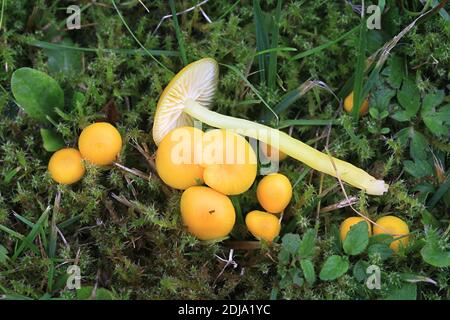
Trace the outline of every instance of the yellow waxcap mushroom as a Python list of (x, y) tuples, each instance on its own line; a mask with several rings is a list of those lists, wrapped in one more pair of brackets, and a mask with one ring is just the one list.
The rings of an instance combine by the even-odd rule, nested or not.
[(361, 217), (349, 217), (342, 222), (340, 226), (340, 238), (342, 242), (346, 239), (346, 237), (352, 226), (362, 221), (366, 221), (366, 222), (368, 226), (368, 232), (370, 237), (372, 233), (371, 223), (370, 225), (369, 221), (368, 221)]
[(180, 208), (183, 221), (187, 227), (189, 232), (202, 240), (216, 240), (227, 236), (231, 231), (235, 223), (236, 216), (234, 208), (230, 199), (225, 195), (205, 186), (194, 186), (185, 190), (182, 195), (180, 203)]
[(85, 168), (83, 164), (81, 155), (79, 151), (73, 148), (64, 148), (54, 153), (50, 159), (48, 166), (48, 171), (50, 172), (52, 179), (59, 183), (68, 185), (76, 182), (80, 180), (83, 176), (85, 172)]
[[(344, 109), (347, 111), (345, 112), (351, 113), (353, 109), (353, 100), (354, 92), (352, 91), (344, 100)], [(364, 100), (362, 103), (359, 111), (360, 115), (362, 115), (366, 114), (369, 108), (369, 104), (368, 99), (364, 99)]]
[(189, 64), (185, 67), (172, 79), (163, 92), (160, 97), (157, 105), (152, 132), (154, 140), (157, 146), (169, 132), (176, 127), (189, 126), (193, 126), (193, 120), (189, 115), (183, 112), (184, 106), (184, 102), (187, 98), (196, 100), (203, 107), (208, 108), (212, 103), (218, 82), (218, 63), (213, 59), (209, 58), (205, 58)]
[[(409, 234), (409, 229), (407, 224), (401, 219), (397, 217), (393, 216), (385, 216), (380, 218), (376, 221), (376, 225), (373, 226), (373, 235), (384, 234), (388, 234), (393, 235), (395, 239)], [(409, 237), (404, 237), (400, 239), (392, 242), (391, 241), (390, 248), (395, 251), (398, 251), (400, 247), (406, 247), (409, 241)]]
[(255, 180), (257, 171), (257, 160), (256, 155), (250, 144), (241, 136), (229, 130), (219, 129), (215, 129), (206, 132), (203, 137), (203, 154), (202, 163), (205, 169), (203, 175), (204, 180), (207, 185), (215, 190), (227, 195), (235, 195), (240, 194), (248, 190)]
[(163, 138), (157, 149), (155, 163), (158, 174), (163, 181), (172, 188), (183, 190), (195, 185), (199, 185), (203, 184), (203, 167), (198, 163), (196, 163), (195, 157), (201, 150), (196, 151), (196, 140), (202, 141), (203, 132), (197, 128), (191, 127), (180, 127), (173, 130)]
[(280, 213), (286, 208), (290, 201), (292, 197), (292, 186), (289, 180), (285, 175), (278, 173), (266, 175), (258, 184), (257, 191), (257, 198), (262, 207), (267, 211), (271, 213)]
[(266, 212), (255, 210), (250, 212), (246, 216), (245, 221), (248, 229), (252, 235), (259, 239), (263, 239), (268, 242), (272, 242), (274, 238), (278, 236), (281, 228), (279, 220), (276, 216)]
[(153, 136), (155, 143), (159, 144), (163, 137), (175, 127), (191, 125), (195, 119), (212, 127), (239, 131), (241, 135), (256, 139), (270, 145), (273, 136), (279, 142), (278, 149), (289, 156), (302, 162), (314, 169), (339, 178), (353, 186), (364, 190), (370, 195), (381, 195), (387, 192), (389, 186), (382, 180), (378, 180), (363, 170), (349, 163), (325, 154), (279, 130), (271, 128), (262, 124), (243, 119), (222, 115), (209, 109), (217, 87), (218, 79), (218, 64), (214, 59), (206, 58), (190, 64), (181, 70), (172, 80), (162, 94), (159, 100), (153, 126)]
[(122, 146), (122, 139), (118, 130), (112, 125), (106, 122), (98, 122), (90, 125), (83, 129), (79, 137), (78, 146), (82, 157), (92, 163), (98, 165), (109, 165), (115, 161), (121, 150)]

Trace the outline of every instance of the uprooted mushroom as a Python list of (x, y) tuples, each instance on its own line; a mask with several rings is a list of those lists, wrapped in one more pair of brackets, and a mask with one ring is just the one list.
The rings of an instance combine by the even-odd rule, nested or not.
[(153, 138), (157, 146), (167, 134), (175, 128), (183, 126), (192, 126), (195, 119), (212, 127), (224, 129), (231, 129), (240, 134), (273, 146), (282, 152), (304, 163), (314, 169), (332, 176), (337, 177), (353, 186), (366, 191), (369, 195), (381, 195), (388, 191), (388, 185), (382, 180), (378, 180), (363, 170), (349, 163), (321, 152), (279, 130), (247, 120), (220, 114), (209, 109), (213, 101), (214, 95), (217, 89), (219, 68), (217, 62), (211, 58), (204, 58), (186, 66), (172, 79), (163, 92), (158, 103), (153, 126)]

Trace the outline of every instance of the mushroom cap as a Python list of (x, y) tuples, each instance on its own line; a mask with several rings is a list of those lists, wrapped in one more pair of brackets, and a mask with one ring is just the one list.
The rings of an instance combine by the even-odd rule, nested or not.
[(227, 196), (208, 187), (202, 186), (194, 186), (185, 190), (181, 196), (180, 207), (183, 222), (187, 227), (189, 232), (197, 237), (201, 240), (217, 240), (225, 237), (232, 231), (236, 218), (235, 210), (231, 201)]
[(213, 58), (203, 58), (184, 67), (168, 84), (161, 95), (158, 102), (155, 114), (152, 132), (154, 141), (158, 145), (167, 133), (177, 127), (194, 125), (191, 117), (183, 112), (184, 107), (183, 102), (187, 99), (191, 99), (197, 102), (204, 107), (209, 108), (212, 103), (218, 84), (218, 75), (219, 71), (218, 64)]
[(117, 159), (122, 147), (122, 139), (118, 130), (112, 125), (106, 122), (97, 122), (85, 127), (79, 136), (78, 145), (82, 157), (93, 164), (103, 166), (112, 164)]
[(230, 130), (222, 129), (213, 129), (204, 133), (203, 138), (203, 151), (202, 164), (204, 167), (203, 177), (205, 184), (217, 191), (227, 195), (235, 195), (240, 194), (248, 190), (254, 182), (257, 172), (257, 160), (256, 155), (252, 147), (245, 138), (237, 134)]
[(250, 212), (246, 215), (245, 222), (250, 233), (254, 236), (259, 239), (263, 239), (268, 242), (272, 242), (274, 238), (278, 236), (281, 228), (280, 223), (278, 218), (272, 214), (257, 210), (255, 210)]
[(79, 151), (73, 148), (65, 148), (61, 149), (53, 154), (48, 164), (48, 171), (50, 172), (52, 179), (61, 184), (65, 184), (67, 185), (72, 184), (80, 180), (83, 176), (85, 172), (85, 168), (82, 161), (82, 157)]
[(203, 184), (203, 172), (204, 168), (199, 164), (195, 164), (195, 154), (198, 153), (196, 146), (195, 139), (202, 139), (203, 132), (195, 127), (179, 127), (169, 132), (164, 138), (157, 149), (155, 163), (158, 174), (163, 181), (172, 188), (183, 190), (195, 185)]
[[(405, 235), (409, 235), (409, 228), (405, 221), (395, 216), (385, 216), (378, 219), (373, 227), (373, 235), (384, 234), (388, 234), (393, 235), (395, 239)], [(390, 243), (390, 248), (396, 252), (402, 247), (406, 247), (409, 242), (409, 237), (405, 237), (394, 241)]]
[(267, 211), (271, 213), (280, 213), (286, 208), (290, 201), (292, 197), (292, 186), (289, 180), (285, 175), (278, 173), (274, 173), (266, 176), (260, 181), (257, 187), (257, 198), (262, 207)]

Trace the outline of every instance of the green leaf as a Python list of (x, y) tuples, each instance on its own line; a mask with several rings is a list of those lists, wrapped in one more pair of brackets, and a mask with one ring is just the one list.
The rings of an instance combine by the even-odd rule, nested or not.
[(349, 261), (345, 258), (341, 256), (335, 255), (331, 255), (325, 262), (320, 272), (319, 276), (321, 280), (326, 281), (334, 280), (338, 278), (347, 272), (349, 267)]
[(297, 252), (299, 248), (300, 244), (300, 236), (297, 234), (293, 234), (289, 233), (289, 234), (284, 235), (282, 239), (282, 245), (283, 249), (290, 253), (290, 254), (295, 255)]
[(301, 277), (300, 270), (298, 269), (292, 269), (291, 273), (292, 279), (292, 283), (297, 286), (302, 286), (304, 282), (303, 278)]
[(278, 260), (280, 264), (288, 265), (286, 264), (288, 264), (290, 260), (290, 256), (289, 252), (284, 249), (282, 249), (278, 254)]
[(431, 243), (427, 243), (420, 251), (423, 259), (425, 262), (435, 267), (441, 267), (439, 268), (449, 267), (450, 265), (450, 252), (442, 250), (437, 244)]
[(304, 235), (300, 244), (298, 252), (300, 256), (300, 257), (305, 258), (312, 257), (314, 254), (315, 245), (316, 233), (314, 229), (309, 229)]
[(385, 260), (391, 257), (393, 253), (393, 251), (388, 245), (384, 244), (373, 244), (368, 247), (368, 254), (369, 256), (378, 255), (380, 256), (381, 260)]
[(411, 175), (416, 178), (421, 178), (432, 175), (433, 173), (433, 168), (431, 164), (428, 161), (424, 160), (418, 160), (414, 162), (409, 160), (403, 162), (404, 167), (405, 171)]
[[(51, 72), (56, 73), (62, 73), (67, 75), (71, 75), (82, 72), (82, 63), (83, 55), (82, 51), (79, 51), (67, 49), (59, 49), (44, 49), (43, 52), (48, 58), (47, 62), (48, 68)], [(65, 39), (60, 43), (67, 46), (73, 46), (73, 41), (69, 39)]]
[(393, 240), (394, 239), (392, 235), (386, 234), (378, 234), (370, 237), (369, 241), (369, 245), (378, 244), (384, 244), (389, 245)]
[(413, 160), (425, 160), (429, 158), (429, 144), (427, 138), (422, 134), (416, 130), (412, 130), (411, 138), (410, 151), (410, 155)]
[(114, 297), (111, 291), (108, 290), (103, 288), (97, 288), (94, 293), (94, 287), (90, 286), (86, 286), (79, 289), (77, 291), (77, 299), (80, 300), (114, 300)]
[(401, 122), (405, 122), (410, 120), (411, 118), (407, 111), (402, 110), (395, 112), (391, 117), (395, 120)]
[(414, 82), (410, 79), (406, 79), (403, 83), (402, 88), (397, 93), (397, 98), (402, 107), (405, 109), (407, 116), (411, 117), (415, 116), (419, 110), (420, 106), (420, 94), (419, 90)]
[(440, 90), (433, 93), (428, 93), (424, 98), (422, 104), (422, 112), (421, 110), (422, 115), (427, 114), (431, 112), (433, 113), (435, 112), (435, 108), (440, 105), (443, 101), (445, 97), (445, 94), (443, 90)]
[(13, 73), (11, 80), (11, 88), (15, 99), (28, 115), (33, 118), (40, 121), (47, 122), (47, 116), (52, 117), (55, 113), (54, 109), (59, 108), (63, 109), (64, 105), (64, 95), (63, 91), (57, 82), (53, 78), (42, 72), (37, 70), (25, 67), (17, 70)]
[(351, 227), (344, 241), (343, 246), (344, 252), (349, 255), (357, 255), (363, 252), (369, 243), (369, 239), (368, 226), (366, 221), (361, 221)]
[(388, 61), (388, 65), (390, 69), (388, 80), (388, 82), (392, 87), (397, 89), (400, 88), (402, 82), (404, 77), (405, 77), (405, 69), (404, 60), (400, 57), (394, 55), (390, 57)]
[(302, 259), (300, 262), (303, 273), (304, 276), (308, 284), (311, 286), (313, 285), (316, 279), (315, 271), (314, 269), (314, 265), (310, 259)]
[(428, 116), (424, 116), (423, 119), (424, 122), (427, 127), (434, 135), (439, 136), (437, 137), (443, 136), (449, 132), (449, 127), (444, 124), (442, 119), (440, 118), (439, 114), (435, 114), (435, 115)]
[(416, 300), (417, 298), (417, 284), (408, 283), (404, 285), (400, 288), (391, 290), (388, 295), (385, 299), (388, 300)]
[(377, 119), (379, 118), (379, 113), (378, 109), (374, 107), (375, 108), (370, 108), (369, 110), (369, 114), (370, 114), (372, 118)]
[(445, 97), (445, 92), (442, 90), (436, 92), (427, 94), (423, 100), (422, 113), (421, 111), (422, 118), (425, 124), (430, 131), (437, 136), (446, 135), (450, 130), (449, 123), (450, 125), (450, 105), (447, 105), (442, 108), (438, 110), (436, 109), (443, 101)]
[(385, 127), (381, 129), (380, 132), (382, 134), (388, 134), (390, 132), (390, 128)]
[(43, 141), (43, 146), (46, 151), (50, 152), (54, 152), (64, 147), (65, 145), (63, 138), (56, 132), (54, 130), (50, 129), (42, 129), (44, 128), (40, 129), (40, 133)]
[(353, 275), (357, 281), (362, 282), (366, 280), (367, 276), (367, 268), (369, 267), (369, 263), (363, 260), (360, 260), (356, 262), (353, 268)]

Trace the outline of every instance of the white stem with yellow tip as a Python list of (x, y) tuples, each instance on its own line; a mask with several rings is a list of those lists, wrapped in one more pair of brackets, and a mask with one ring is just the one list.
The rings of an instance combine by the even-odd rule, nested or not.
[[(236, 118), (219, 114), (204, 107), (194, 100), (188, 99), (183, 103), (185, 107), (183, 111), (192, 117), (210, 126), (223, 129), (231, 129), (236, 130), (243, 135), (256, 139), (270, 145), (270, 137), (278, 137), (279, 146), (274, 147), (314, 169), (332, 176), (337, 177), (353, 186), (363, 190), (371, 195), (381, 195), (388, 191), (388, 185), (382, 180), (378, 180), (363, 170), (349, 163), (323, 153), (283, 132), (258, 123), (243, 119)], [(259, 134), (264, 131), (266, 134)]]

